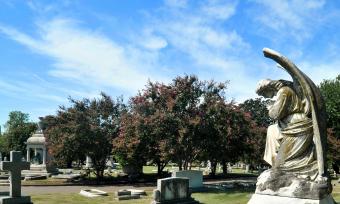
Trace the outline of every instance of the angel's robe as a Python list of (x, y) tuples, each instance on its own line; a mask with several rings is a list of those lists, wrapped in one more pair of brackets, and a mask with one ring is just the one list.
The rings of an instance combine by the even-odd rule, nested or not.
[(275, 103), (269, 107), (269, 116), (278, 122), (268, 128), (266, 149), (264, 159), (275, 168), (283, 171), (297, 174), (303, 176), (308, 176), (314, 179), (317, 175), (318, 169), (314, 142), (313, 141), (313, 126), (312, 121), (304, 112), (304, 105), (293, 89), (286, 86), (279, 89)]

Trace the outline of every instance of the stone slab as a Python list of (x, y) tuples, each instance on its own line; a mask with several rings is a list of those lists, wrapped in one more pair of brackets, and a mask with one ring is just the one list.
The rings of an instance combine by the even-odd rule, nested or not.
[(108, 193), (107, 192), (96, 189), (82, 189), (79, 194), (84, 196), (87, 197), (93, 197), (108, 196)]
[(116, 200), (124, 200), (139, 199), (140, 197), (140, 195), (124, 195), (116, 197)]
[(329, 195), (321, 200), (304, 199), (298, 198), (284, 197), (267, 195), (257, 194), (253, 194), (251, 198), (247, 204), (336, 204), (334, 201), (333, 197), (330, 195)]
[(0, 204), (34, 204), (31, 201), (31, 200), (30, 196), (13, 197), (6, 196), (4, 197), (0, 197)]
[(146, 195), (146, 194), (145, 190), (139, 189), (128, 189), (126, 190), (131, 192), (131, 195), (140, 195), (142, 196)]
[(117, 196), (131, 195), (131, 191), (126, 190), (124, 189), (125, 190), (120, 190), (116, 192), (115, 193), (116, 196), (119, 197)]
[(192, 188), (199, 188), (203, 187), (203, 173), (202, 171), (194, 170), (186, 170), (184, 171), (176, 171), (172, 172), (172, 177), (180, 177), (189, 178), (189, 187)]

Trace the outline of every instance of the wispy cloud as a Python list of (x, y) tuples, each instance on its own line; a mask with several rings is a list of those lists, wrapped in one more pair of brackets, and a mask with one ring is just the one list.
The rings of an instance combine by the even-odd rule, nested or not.
[[(58, 18), (47, 22), (40, 22), (38, 30), (39, 36), (35, 38), (12, 28), (1, 26), (0, 30), (14, 40), (28, 47), (33, 51), (46, 56), (51, 57), (54, 61), (53, 69), (49, 70), (50, 75), (61, 78), (75, 80), (85, 85), (87, 84), (99, 86), (114, 87), (129, 91), (135, 91), (142, 87), (152, 73), (151, 72), (148, 59), (143, 59), (141, 55), (142, 50), (138, 50), (133, 46), (122, 46), (106, 36), (92, 30), (81, 28), (77, 22), (69, 19)], [(167, 45), (160, 39), (154, 38), (150, 38), (150, 42), (146, 45), (150, 48), (157, 48)]]
[[(311, 37), (311, 33), (312, 29), (321, 23), (323, 13), (321, 12), (326, 2), (325, 0), (312, 0), (308, 1), (300, 0), (275, 1), (271, 0), (254, 0), (259, 6), (252, 14), (259, 25), (263, 25), (265, 27), (262, 29), (268, 29), (281, 37), (285, 36), (287, 37), (289, 36), (294, 38), (298, 41), (304, 40), (307, 38)], [(264, 31), (263, 34), (267, 31)]]

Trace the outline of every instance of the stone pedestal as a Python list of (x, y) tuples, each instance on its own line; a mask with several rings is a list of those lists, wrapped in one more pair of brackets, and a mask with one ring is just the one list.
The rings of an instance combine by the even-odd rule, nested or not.
[(247, 204), (336, 204), (334, 201), (334, 200), (331, 195), (329, 195), (324, 198), (320, 200), (306, 199), (296, 198), (286, 197), (267, 195), (257, 194), (253, 194), (251, 198)]
[(186, 170), (182, 171), (176, 171), (172, 172), (172, 177), (180, 177), (189, 178), (189, 188), (202, 188), (203, 186), (203, 173), (202, 171), (192, 170)]
[(31, 201), (31, 200), (30, 196), (13, 197), (6, 196), (4, 197), (0, 197), (0, 204), (34, 204)]
[(150, 203), (152, 204), (198, 204), (199, 202), (193, 199), (189, 190), (189, 179), (187, 178), (166, 178), (164, 179), (158, 179), (157, 182), (157, 189), (154, 190), (153, 195), (154, 200)]

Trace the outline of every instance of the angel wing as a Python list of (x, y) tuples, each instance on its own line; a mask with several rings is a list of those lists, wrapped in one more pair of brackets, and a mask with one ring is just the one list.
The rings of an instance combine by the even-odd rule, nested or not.
[(312, 118), (314, 135), (313, 138), (316, 148), (317, 159), (318, 163), (318, 168), (319, 176), (326, 176), (327, 169), (326, 162), (326, 151), (325, 153), (327, 143), (326, 124), (326, 115), (324, 103), (323, 99), (319, 90), (312, 80), (307, 76), (293, 63), (289, 59), (277, 52), (268, 48), (263, 49), (264, 56), (271, 59), (275, 61), (285, 69), (289, 73), (293, 80), (297, 93), (305, 103), (305, 113)]

